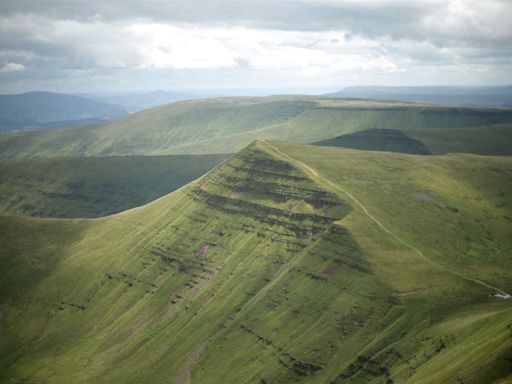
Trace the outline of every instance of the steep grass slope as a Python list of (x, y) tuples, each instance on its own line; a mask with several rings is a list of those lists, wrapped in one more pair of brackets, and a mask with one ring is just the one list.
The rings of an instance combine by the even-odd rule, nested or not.
[(17, 214), (48, 217), (98, 217), (126, 210), (146, 203), (173, 191), (207, 172), (225, 159), (228, 155), (182, 155), (184, 156), (122, 157), (102, 157), (80, 158), (61, 157), (42, 159), (0, 159), (0, 214)]
[(458, 156), (431, 158), (305, 146), (274, 142), (256, 142), (195, 182), (148, 205), (99, 220), (55, 220), (7, 217), (1, 218), (0, 282), (1, 318), (0, 377), (3, 382), (200, 383), (345, 383), (431, 383), (448, 382), (482, 383), (503, 382), (510, 374), (512, 308), (509, 301), (494, 295), (512, 290), (509, 250), (511, 159)]
[(277, 139), (305, 143), (328, 139), (344, 134), (372, 128), (405, 129), (437, 128), (441, 129), (480, 126), (491, 124), (512, 123), (512, 110), (453, 108), (381, 101), (325, 99), (311, 96), (274, 96), (257, 98), (223, 98), (180, 102), (147, 110), (107, 124), (86, 127), (55, 129), (38, 132), (0, 135), (0, 156), (9, 157), (149, 155), (215, 153), (231, 153), (241, 149), (255, 139)]

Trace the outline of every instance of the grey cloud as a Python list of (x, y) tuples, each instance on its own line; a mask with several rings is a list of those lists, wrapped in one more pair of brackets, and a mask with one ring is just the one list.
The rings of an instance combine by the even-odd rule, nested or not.
[[(509, 21), (512, 17), (512, 7), (504, 1), (495, 0), (482, 2), (477, 1), (461, 3), (468, 9), (476, 8), (477, 15), (458, 20), (449, 19), (451, 10), (455, 3), (443, 0), (415, 1), (393, 0), (375, 2), (369, 1), (241, 1), (175, 1), (171, 2), (153, 1), (108, 2), (102, 1), (17, 1), (10, 0), (0, 3), (0, 9), (5, 16), (12, 16), (18, 14), (34, 14), (58, 20), (74, 20), (87, 23), (96, 20), (120, 23), (135, 19), (166, 23), (186, 23), (221, 26), (239, 26), (266, 29), (316, 31), (335, 30), (346, 30), (348, 40), (352, 34), (372, 38), (386, 37), (397, 40), (406, 38), (421, 41), (429, 41), (440, 47), (458, 44), (467, 44), (499, 47), (511, 44), (512, 28)], [(487, 33), (489, 27), (506, 31), (498, 36)], [(442, 28), (443, 23), (449, 27)]]
[(190, 2), (184, 1), (131, 1), (127, 2), (71, 1), (16, 1), (10, 0), (2, 2), (0, 6), (3, 15), (8, 16), (19, 14), (36, 14), (55, 19), (75, 20), (85, 22), (98, 19), (119, 22), (136, 19), (142, 19), (158, 22), (197, 23), (215, 25), (234, 25), (254, 28), (296, 30), (326, 30), (350, 27), (366, 34), (374, 35), (382, 32), (396, 35), (406, 26), (414, 26), (420, 18), (443, 5), (445, 1), (416, 2), (397, 0), (382, 1), (377, 3), (369, 1), (290, 1), (284, 0), (266, 1), (212, 1), (206, 0)]
[[(252, 74), (250, 61), (242, 55), (235, 55), (236, 68), (208, 71), (169, 70), (163, 71), (138, 70), (144, 60), (132, 35), (127, 35), (122, 27), (135, 23), (159, 23), (186, 26), (229, 28), (242, 27), (264, 31), (269, 30), (315, 32), (336, 31), (335, 38), (330, 37), (326, 40), (291, 38), (275, 45), (334, 53), (342, 50), (343, 44), (357, 44), (358, 39), (367, 39), (376, 43), (370, 48), (354, 48), (357, 54), (368, 50), (368, 55), (381, 55), (402, 66), (400, 71), (419, 72), (421, 67), (466, 66), (486, 66), (489, 73), (496, 72), (504, 80), (505, 69), (512, 64), (512, 3), (505, 0), (468, 1), (456, 2), (443, 0), (325, 1), (306, 0), (298, 1), (279, 0), (273, 1), (150, 1), (33, 1), (3, 0), (0, 4), (0, 66), (13, 62), (23, 64), (27, 69), (14, 73), (4, 73), (0, 78), (1, 86), (14, 79), (32, 79), (48, 85), (53, 81), (83, 86), (79, 77), (87, 77), (101, 85), (101, 79), (117, 79), (127, 84), (132, 80), (135, 84), (156, 82), (157, 76), (164, 76), (171, 81), (192, 84), (198, 73), (211, 75), (221, 83), (232, 74), (233, 79), (260, 82), (264, 73)], [(159, 49), (165, 54), (173, 53), (173, 45), (160, 45)]]

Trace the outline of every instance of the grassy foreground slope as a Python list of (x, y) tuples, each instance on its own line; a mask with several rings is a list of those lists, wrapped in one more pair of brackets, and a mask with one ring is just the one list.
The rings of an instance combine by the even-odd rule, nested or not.
[(185, 101), (150, 109), (107, 124), (86, 127), (54, 129), (37, 132), (6, 134), (0, 136), (0, 157), (86, 156), (191, 154), (236, 152), (256, 139), (276, 139), (302, 143), (308, 143), (332, 138), (344, 134), (372, 128), (407, 129), (437, 128), (442, 129), (512, 123), (512, 110), (457, 108), (379, 101), (331, 99), (309, 96), (273, 96), (259, 98), (253, 97), (225, 98)]
[(98, 217), (126, 210), (146, 203), (175, 190), (205, 173), (225, 159), (228, 155), (185, 155), (181, 156), (158, 156), (146, 157), (142, 156), (77, 158), (65, 157), (38, 159), (0, 159), (0, 214), (17, 214), (48, 217)]
[(412, 138), (422, 141), (433, 154), (460, 153), (471, 153), (489, 156), (512, 156), (512, 124), (498, 124), (493, 125), (478, 127), (451, 129), (435, 129), (405, 130), (402, 132)]
[(2, 382), (187, 383), (346, 383), (486, 383), (503, 382), (510, 377), (512, 302), (494, 295), (512, 291), (509, 229), (511, 218), (511, 159), (467, 156), (422, 157), (346, 150), (257, 141), (197, 181), (146, 206), (101, 219), (81, 220), (59, 220), (1, 217), (0, 284), (0, 377)]

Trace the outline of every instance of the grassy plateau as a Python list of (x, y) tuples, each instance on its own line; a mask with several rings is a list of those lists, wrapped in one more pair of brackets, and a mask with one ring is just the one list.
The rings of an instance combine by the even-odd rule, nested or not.
[[(0, 157), (109, 156), (232, 153), (241, 149), (256, 139), (274, 139), (302, 143), (308, 143), (330, 139), (342, 135), (375, 128), (400, 130), (413, 139), (424, 141), (431, 153), (446, 153), (446, 151), (473, 152), (484, 154), (510, 154), (512, 111), (503, 109), (461, 108), (399, 102), (346, 99), (333, 99), (314, 96), (273, 96), (225, 98), (185, 101), (149, 109), (105, 124), (80, 127), (49, 129), (43, 131), (0, 134)], [(447, 136), (456, 137), (451, 146), (445, 144)], [(456, 133), (458, 127), (466, 129)]]

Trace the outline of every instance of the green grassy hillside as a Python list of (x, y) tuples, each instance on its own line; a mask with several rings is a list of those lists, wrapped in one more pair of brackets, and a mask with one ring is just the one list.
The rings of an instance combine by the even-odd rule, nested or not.
[(141, 205), (173, 191), (205, 173), (225, 159), (227, 155), (182, 155), (184, 156), (122, 157), (102, 157), (80, 158), (61, 157), (42, 159), (0, 159), (0, 214), (17, 214), (48, 217), (95, 217), (115, 213)]
[(238, 151), (255, 139), (276, 139), (302, 143), (308, 143), (332, 138), (344, 134), (372, 128), (403, 129), (413, 130), (427, 128), (437, 128), (441, 129), (512, 123), (512, 110), (455, 108), (380, 101), (331, 99), (309, 96), (273, 96), (256, 98), (243, 97), (210, 99), (181, 102), (150, 109), (107, 124), (86, 127), (55, 129), (35, 132), (0, 135), (0, 156), (7, 157), (152, 155), (214, 153), (230, 153)]
[(461, 155), (430, 157), (338, 149), (258, 141), (193, 183), (146, 206), (101, 219), (66, 220), (7, 217), (0, 218), (0, 306), (0, 378), (1, 382), (94, 383), (290, 383), (498, 383), (510, 379), (512, 310), (511, 299), (498, 298), (512, 291), (511, 224), (512, 159)]
[(502, 156), (512, 156), (512, 124), (501, 124), (488, 126), (453, 129), (433, 129), (411, 130), (404, 131), (405, 134), (424, 143), (431, 152), (435, 154), (457, 153), (471, 153), (483, 155)]

